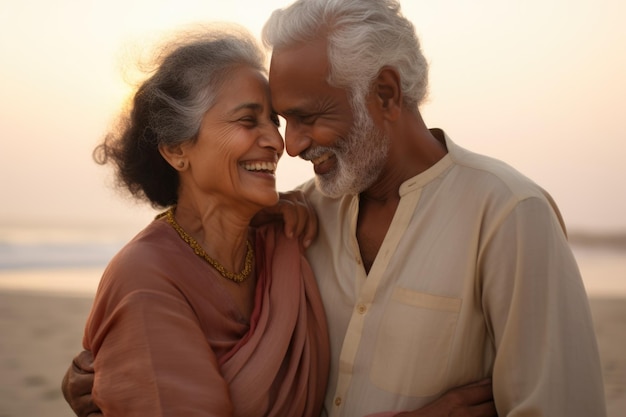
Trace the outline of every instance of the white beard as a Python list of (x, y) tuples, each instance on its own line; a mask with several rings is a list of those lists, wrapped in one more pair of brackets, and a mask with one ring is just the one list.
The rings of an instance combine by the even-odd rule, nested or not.
[[(316, 175), (316, 186), (322, 194), (334, 198), (344, 195), (355, 195), (364, 191), (372, 185), (378, 178), (386, 161), (389, 151), (389, 138), (375, 126), (367, 110), (363, 104), (355, 107), (355, 121), (348, 136), (332, 147), (314, 148), (314, 154), (321, 155), (328, 152), (332, 152), (336, 158), (337, 164), (336, 168), (330, 172), (322, 175)], [(310, 155), (306, 155), (308, 160)]]

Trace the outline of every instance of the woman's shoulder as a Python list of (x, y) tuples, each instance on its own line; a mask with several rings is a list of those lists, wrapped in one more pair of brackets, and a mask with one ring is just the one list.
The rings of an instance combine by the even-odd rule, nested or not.
[(179, 243), (167, 224), (159, 220), (155, 220), (147, 226), (125, 245), (120, 250), (112, 259), (107, 266), (102, 277), (100, 287), (112, 289), (126, 293), (143, 289), (164, 289), (172, 285), (170, 270), (175, 268), (174, 264), (179, 257), (176, 253), (180, 252)]
[(149, 224), (120, 249), (113, 259), (116, 263), (120, 263), (128, 267), (140, 267), (144, 265), (162, 262), (161, 261), (168, 256), (163, 256), (175, 249), (176, 245), (175, 236), (171, 231), (167, 224), (157, 219)]

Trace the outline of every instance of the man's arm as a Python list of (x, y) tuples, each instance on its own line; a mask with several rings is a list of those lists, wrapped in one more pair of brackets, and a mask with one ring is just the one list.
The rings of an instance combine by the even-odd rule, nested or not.
[(481, 253), (480, 265), (482, 272), (482, 304), (487, 325), (491, 329), (494, 344), (497, 348), (493, 369), (494, 396), (501, 413), (505, 415), (562, 415), (570, 417), (606, 416), (600, 361), (586, 293), (573, 254), (569, 248), (555, 209), (541, 198), (526, 198), (518, 203), (494, 230)]
[(493, 397), (492, 386), (490, 380), (485, 380), (451, 389), (431, 403), (417, 410), (396, 414), (395, 417), (438, 417), (442, 416), (453, 417), (497, 417), (497, 413)]
[(93, 402), (91, 394), (94, 380), (93, 357), (90, 351), (82, 351), (74, 358), (63, 379), (61, 388), (64, 397), (76, 415), (80, 417), (92, 417), (103, 416), (98, 408)]
[[(395, 414), (396, 417), (439, 417), (443, 416), (456, 417), (498, 417), (493, 400), (491, 380), (485, 380), (452, 389), (433, 402), (415, 411)], [(92, 400), (91, 393), (94, 377), (92, 364), (93, 358), (90, 351), (83, 351), (75, 357), (63, 380), (62, 389), (65, 399), (78, 417), (96, 417), (102, 415)], [(384, 413), (387, 417), (395, 413)]]

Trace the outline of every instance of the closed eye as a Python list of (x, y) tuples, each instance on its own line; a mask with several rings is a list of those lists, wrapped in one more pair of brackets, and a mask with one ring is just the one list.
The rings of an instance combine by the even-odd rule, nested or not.
[(317, 114), (301, 114), (295, 116), (298, 122), (303, 124), (308, 125), (314, 124), (317, 119), (319, 115)]
[(278, 127), (280, 127), (280, 121), (279, 117), (277, 113), (272, 113), (270, 117), (271, 117), (272, 122)]
[(258, 123), (257, 118), (254, 116), (247, 116), (243, 117), (238, 120), (239, 122), (244, 124), (248, 127), (255, 127)]

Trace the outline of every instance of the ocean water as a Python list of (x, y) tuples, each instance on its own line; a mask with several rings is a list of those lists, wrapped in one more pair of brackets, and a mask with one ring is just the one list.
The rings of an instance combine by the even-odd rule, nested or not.
[(91, 296), (95, 293), (101, 275), (106, 265), (113, 256), (140, 228), (133, 226), (101, 226), (0, 226), (0, 289), (56, 293), (67, 295)]
[[(0, 226), (0, 290), (9, 290), (32, 291), (68, 295), (91, 296), (95, 293), (101, 275), (106, 265), (116, 252), (140, 229), (128, 226), (48, 227)], [(572, 248), (577, 260), (587, 292), (592, 297), (626, 297), (626, 249), (622, 247), (573, 244)]]

